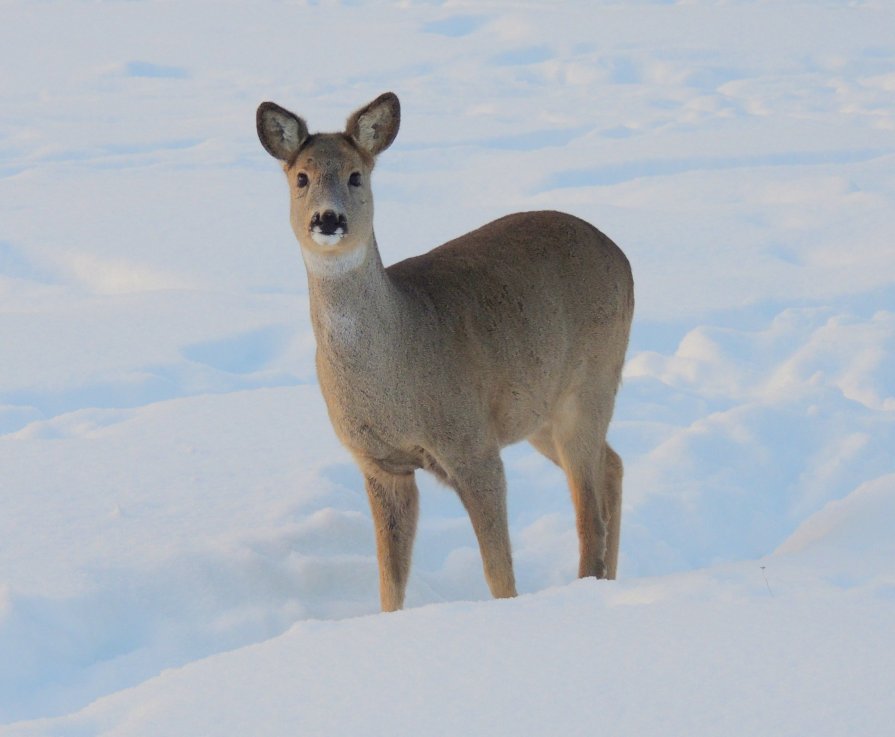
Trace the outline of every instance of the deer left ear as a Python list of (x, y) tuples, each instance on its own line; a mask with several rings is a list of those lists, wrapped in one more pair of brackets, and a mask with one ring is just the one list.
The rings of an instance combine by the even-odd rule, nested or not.
[(400, 104), (397, 96), (393, 93), (388, 92), (381, 95), (364, 107), (353, 113), (347, 122), (345, 132), (364, 150), (374, 157), (391, 145), (397, 134), (400, 123)]

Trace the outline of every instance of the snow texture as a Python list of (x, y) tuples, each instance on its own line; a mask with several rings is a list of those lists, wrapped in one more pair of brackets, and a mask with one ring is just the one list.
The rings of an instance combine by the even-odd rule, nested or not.
[[(590, 2), (404, 1), (172, 3), (9, 0), (0, 23), (0, 470), (0, 735), (470, 735), (883, 735), (895, 720), (895, 460), (895, 8), (889, 2)], [(516, 601), (490, 601), (469, 522), (453, 493), (420, 474), (422, 511), (406, 612), (380, 615), (371, 521), (359, 474), (334, 437), (316, 382), (304, 265), (289, 225), (287, 183), (254, 134), (255, 106), (271, 99), (304, 116), (312, 130), (339, 130), (349, 113), (389, 89), (402, 98), (402, 129), (374, 172), (377, 237), (386, 263), (410, 256), (513, 210), (567, 210), (596, 224), (625, 249), (635, 273), (638, 312), (610, 439), (627, 465), (619, 582), (575, 581), (578, 543), (563, 474), (525, 444), (506, 449), (511, 533), (520, 592)]]

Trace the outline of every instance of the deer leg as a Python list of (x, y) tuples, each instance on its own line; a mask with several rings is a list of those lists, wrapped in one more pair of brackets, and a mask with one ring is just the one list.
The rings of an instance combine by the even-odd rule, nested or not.
[(567, 476), (575, 510), (580, 553), (579, 577), (592, 576), (611, 579), (616, 578), (620, 535), (623, 466), (620, 457), (604, 442), (595, 457), (586, 458), (584, 454), (561, 453), (562, 466)]
[(598, 496), (599, 467), (595, 468), (596, 464), (564, 459), (563, 467), (566, 473), (575, 511), (580, 556), (578, 577), (594, 576), (603, 579), (606, 575), (606, 562), (607, 526), (601, 512)]
[(593, 576), (599, 578), (615, 577), (617, 563), (621, 499), (621, 460), (606, 442), (606, 434), (614, 403), (614, 396), (598, 391), (567, 395), (558, 407), (557, 420), (553, 425), (553, 437), (561, 465), (567, 477), (575, 511), (580, 553), (579, 577)]
[(608, 485), (604, 477), (607, 453), (605, 439), (605, 427), (589, 413), (567, 412), (563, 422), (554, 426), (554, 442), (559, 458), (559, 463), (566, 475), (575, 511), (577, 533), (579, 540), (579, 577), (593, 576), (599, 578), (607, 577), (609, 568), (607, 557), (612, 557), (608, 542), (611, 514), (613, 505), (607, 501)]
[[(604, 556), (605, 578), (616, 579), (620, 532), (622, 475), (623, 469), (621, 458), (607, 444), (602, 473), (603, 485), (598, 497), (602, 503), (602, 518), (605, 522), (605, 552)], [(598, 575), (594, 570), (598, 567), (593, 562), (596, 557), (594, 552), (597, 546), (593, 532), (598, 526), (589, 500), (585, 497), (580, 504), (575, 500), (576, 516), (580, 539), (587, 540), (582, 546), (579, 576)], [(562, 468), (562, 464), (553, 437), (552, 427), (546, 426), (528, 438), (533, 447), (546, 457)], [(570, 488), (575, 499), (577, 490), (587, 485), (587, 478), (582, 478), (581, 482), (573, 482), (570, 477)], [(585, 531), (582, 539), (581, 529), (583, 525)]]
[(608, 521), (605, 563), (607, 579), (616, 579), (617, 569), (620, 538), (620, 529), (622, 506), (622, 489), (623, 467), (622, 460), (610, 446), (606, 443), (603, 470), (603, 490), (604, 514)]
[(402, 608), (410, 569), (413, 542), (417, 523), (419, 506), (418, 491), (413, 474), (390, 474), (378, 472), (366, 475), (366, 487), (374, 524), (379, 572), (381, 607), (383, 611), (394, 611)]
[(481, 552), (485, 577), (492, 595), (497, 598), (513, 597), (517, 595), (513, 570), (506, 504), (506, 485), (502, 462), (496, 450), (492, 455), (471, 462), (467, 461), (461, 464), (445, 464), (449, 477), (469, 515)]

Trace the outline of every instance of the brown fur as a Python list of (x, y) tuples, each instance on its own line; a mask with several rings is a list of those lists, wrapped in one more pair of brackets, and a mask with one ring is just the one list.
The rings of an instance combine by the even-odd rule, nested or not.
[[(352, 115), (344, 133), (308, 135), (303, 120), (268, 102), (258, 110), (258, 131), (265, 148), (282, 161), (291, 187), (291, 220), (307, 266), (319, 381), (337, 435), (354, 456), (364, 476), (376, 530), (382, 609), (395, 610), (403, 605), (418, 511), (415, 469), (425, 468), (456, 489), (469, 514), (480, 547), (486, 578), (494, 597), (516, 595), (506, 512), (506, 486), (499, 449), (525, 438), (566, 472), (575, 507), (580, 546), (579, 576), (616, 577), (620, 528), (622, 462), (605, 441), (625, 354), (634, 305), (632, 276), (627, 259), (611, 240), (585, 221), (559, 212), (526, 212), (505, 216), (427, 253), (383, 268), (373, 230), (370, 176), (374, 159), (396, 136), (400, 115), (397, 97), (388, 92)], [(328, 210), (345, 216), (348, 231), (329, 240), (312, 230), (312, 217)], [(348, 183), (352, 174), (361, 176), (359, 187)]]

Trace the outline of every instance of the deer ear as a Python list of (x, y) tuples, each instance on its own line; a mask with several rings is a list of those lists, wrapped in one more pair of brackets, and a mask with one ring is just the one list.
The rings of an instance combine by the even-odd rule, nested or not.
[(394, 93), (388, 92), (381, 95), (369, 104), (353, 113), (347, 121), (345, 131), (360, 147), (374, 157), (390, 146), (397, 134), (400, 122), (400, 102)]
[(256, 116), (257, 132), (262, 145), (272, 156), (282, 161), (290, 161), (297, 152), (302, 144), (308, 137), (308, 130), (304, 121), (299, 117), (272, 102), (263, 102), (258, 108)]

